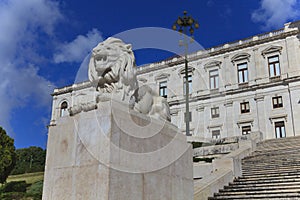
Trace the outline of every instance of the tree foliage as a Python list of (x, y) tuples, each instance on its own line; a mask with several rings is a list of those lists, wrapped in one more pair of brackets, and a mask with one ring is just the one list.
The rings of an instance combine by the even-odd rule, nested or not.
[(0, 183), (5, 183), (6, 180), (9, 175), (13, 169), (15, 165), (16, 161), (16, 155), (14, 143), (14, 140), (6, 134), (6, 132), (1, 126), (0, 128)]
[(16, 166), (15, 167), (11, 174), (13, 175), (18, 174), (28, 173), (35, 172), (43, 172), (45, 167), (46, 150), (41, 149), (43, 148), (33, 146), (32, 147), (19, 149), (16, 150), (17, 156)]

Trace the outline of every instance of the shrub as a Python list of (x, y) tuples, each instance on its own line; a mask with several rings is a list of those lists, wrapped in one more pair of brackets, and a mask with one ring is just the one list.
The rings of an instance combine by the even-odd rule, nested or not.
[(201, 158), (193, 157), (193, 162), (197, 162), (204, 161), (210, 163), (211, 163), (214, 158)]
[(34, 183), (28, 188), (26, 196), (29, 197), (33, 197), (34, 200), (38, 200), (42, 199), (43, 185), (43, 181), (39, 181)]
[(4, 185), (1, 190), (2, 190), (3, 193), (18, 192), (26, 192), (26, 187), (29, 185), (24, 181), (11, 181), (13, 182), (9, 182)]
[(192, 146), (193, 150), (195, 148), (202, 147), (202, 142), (193, 142), (195, 141), (191, 142), (193, 147)]
[(24, 198), (25, 194), (26, 193), (20, 192), (8, 192), (10, 193), (6, 193), (0, 194), (0, 199), (3, 200), (22, 200)]

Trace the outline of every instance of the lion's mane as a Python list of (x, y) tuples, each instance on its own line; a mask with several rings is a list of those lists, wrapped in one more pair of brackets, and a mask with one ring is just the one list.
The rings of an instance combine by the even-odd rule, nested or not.
[(130, 44), (125, 44), (122, 40), (115, 38), (111, 37), (104, 41), (105, 42), (100, 43), (93, 49), (89, 65), (88, 76), (89, 74), (89, 79), (96, 88), (99, 91), (103, 93), (115, 93), (122, 92), (122, 99), (123, 101), (126, 97), (130, 97), (131, 95), (137, 87), (135, 58)]

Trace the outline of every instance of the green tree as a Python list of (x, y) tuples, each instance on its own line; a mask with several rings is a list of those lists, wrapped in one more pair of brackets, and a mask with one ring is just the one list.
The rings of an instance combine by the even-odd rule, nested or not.
[(16, 150), (17, 156), (16, 166), (15, 167), (11, 173), (11, 174), (15, 175), (16, 174), (21, 174), (35, 172), (40, 172), (44, 171), (45, 166), (46, 150), (43, 149), (39, 147), (32, 146), (32, 147), (18, 149)]
[(14, 167), (16, 162), (16, 155), (14, 143), (14, 140), (6, 134), (6, 132), (1, 126), (0, 128), (0, 183), (5, 183), (7, 178)]

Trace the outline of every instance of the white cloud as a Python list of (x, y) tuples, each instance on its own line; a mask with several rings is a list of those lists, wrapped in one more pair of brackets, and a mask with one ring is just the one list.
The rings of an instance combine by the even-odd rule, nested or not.
[(97, 29), (93, 29), (87, 33), (86, 36), (81, 35), (77, 36), (77, 38), (72, 41), (68, 43), (65, 43), (59, 46), (56, 53), (54, 55), (54, 62), (56, 63), (69, 62), (82, 62), (86, 56), (91, 50), (94, 47), (100, 42), (103, 41), (101, 34)]
[(300, 5), (299, 0), (261, 0), (260, 8), (256, 10), (253, 12), (251, 17), (254, 22), (258, 23), (262, 23), (262, 29), (267, 30), (271, 29), (272, 28), (279, 28), (283, 26), (283, 24), (289, 20), (293, 20), (300, 16)]
[(9, 132), (14, 131), (10, 124), (11, 117), (14, 109), (29, 103), (39, 106), (45, 106), (49, 107), (51, 105), (50, 88), (47, 86), (53, 84), (38, 74), (39, 68), (35, 63), (35, 59), (30, 56), (39, 57), (40, 54), (36, 48), (38, 46), (37, 39), (41, 33), (51, 36), (54, 32), (55, 24), (63, 18), (60, 12), (58, 3), (51, 0), (28, 0), (24, 1), (16, 0), (6, 0), (0, 2), (0, 77), (0, 126), (2, 126)]

